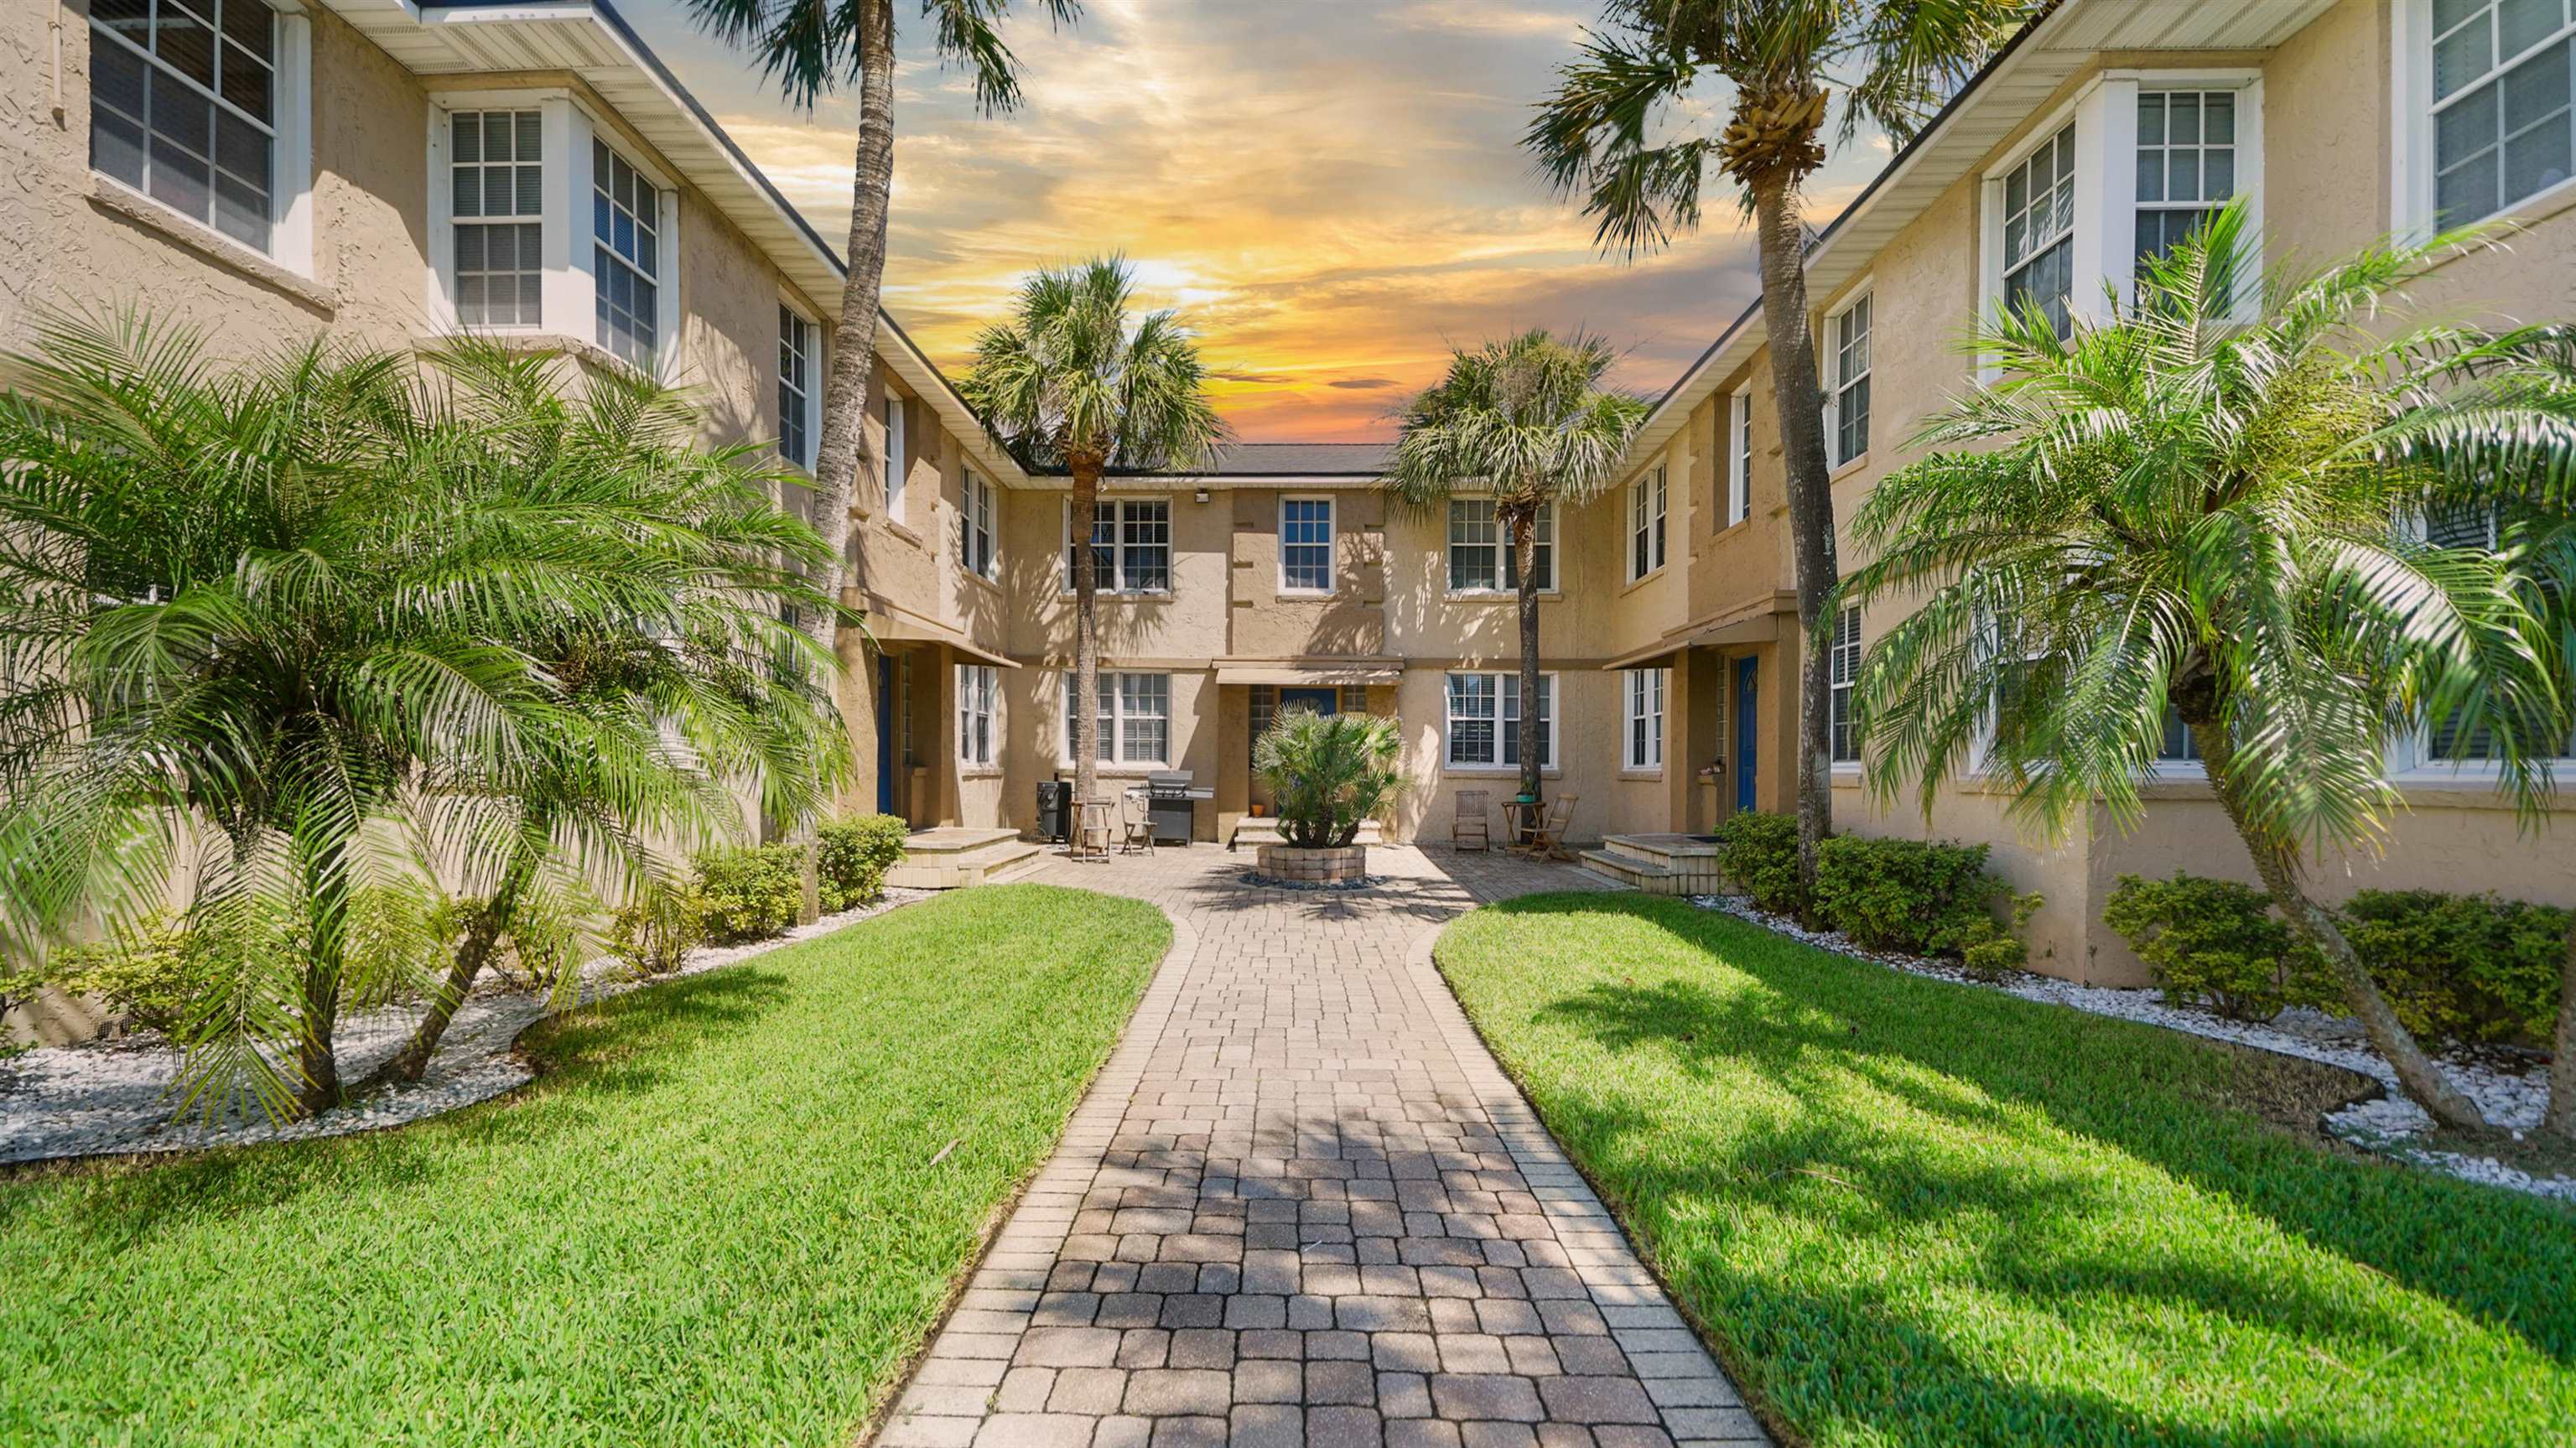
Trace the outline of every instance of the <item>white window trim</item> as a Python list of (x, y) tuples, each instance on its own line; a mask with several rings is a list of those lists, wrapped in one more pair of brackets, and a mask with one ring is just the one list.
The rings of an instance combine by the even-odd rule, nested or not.
[(560, 337), (580, 344), (586, 356), (623, 362), (599, 343), (596, 313), (597, 285), (593, 248), (591, 143), (595, 137), (625, 160), (655, 189), (657, 213), (656, 344), (651, 375), (667, 384), (678, 382), (681, 314), (679, 205), (674, 181), (564, 88), (439, 91), (427, 100), (429, 259), (425, 304), (438, 330), (461, 329), (451, 285), (454, 263), (449, 112), (535, 108), (542, 116), (541, 164), (547, 181), (541, 225), (544, 266), (539, 324), (482, 329), (490, 333)]
[[(1870, 455), (1869, 446), (1846, 458), (1839, 453), (1840, 397), (1846, 385), (1839, 373), (1839, 328), (1840, 320), (1864, 302), (1872, 303), (1869, 334), (1870, 364), (1862, 369), (1857, 380), (1865, 381), (1874, 377), (1874, 364), (1881, 328), (1874, 302), (1874, 275), (1865, 274), (1846, 289), (1838, 304), (1824, 316), (1820, 363), (1825, 367), (1823, 427), (1830, 473), (1836, 474), (1865, 465)], [(1873, 386), (1872, 423), (1876, 423), (1875, 390)]]
[[(1499, 584), (1492, 588), (1460, 588), (1448, 586), (1452, 571), (1450, 557), (1456, 545), (1450, 527), (1448, 512), (1444, 507), (1439, 518), (1444, 537), (1438, 554), (1439, 580), (1445, 597), (1456, 599), (1506, 599), (1518, 596), (1515, 588), (1501, 586), (1499, 580), (1506, 576), (1506, 559), (1511, 555), (1512, 544), (1500, 521), (1496, 519), (1496, 576)], [(1561, 594), (1563, 581), (1555, 504), (1551, 501), (1541, 505), (1541, 515), (1548, 520), (1550, 537), (1545, 546), (1551, 551), (1548, 584), (1535, 590), (1539, 597), (1552, 597)], [(1481, 497), (1454, 501), (1491, 501)]]
[[(804, 320), (809, 330), (810, 345), (806, 363), (807, 382), (804, 390), (802, 411), (808, 453), (819, 454), (821, 407), (825, 362), (825, 330), (817, 317), (797, 299), (783, 289), (778, 292), (778, 305)], [(809, 478), (813, 476), (812, 457), (802, 461), (785, 458), (781, 458)]]
[[(1663, 669), (1632, 669), (1624, 671), (1622, 692), (1625, 706), (1623, 731), (1623, 773), (1661, 775), (1664, 765), (1668, 671)], [(1637, 726), (1641, 721), (1648, 725), (1641, 752)]]
[[(1338, 556), (1338, 502), (1329, 494), (1282, 494), (1278, 501), (1277, 524), (1278, 549), (1276, 591), (1279, 596), (1295, 598), (1320, 598), (1333, 596), (1338, 590), (1339, 581)], [(1288, 573), (1287, 509), (1290, 503), (1322, 502), (1325, 506), (1327, 585), (1321, 589), (1290, 584)]]
[[(1505, 722), (1502, 713), (1502, 680), (1509, 678), (1517, 688), (1519, 669), (1515, 667), (1507, 669), (1448, 669), (1441, 672), (1442, 703), (1439, 754), (1440, 768), (1446, 774), (1517, 777), (1523, 771), (1520, 763), (1501, 763)], [(1450, 740), (1454, 718), (1450, 711), (1449, 681), (1452, 676), (1475, 675), (1493, 679), (1496, 705), (1494, 763), (1458, 763), (1451, 760)], [(1541, 775), (1555, 775), (1562, 770), (1561, 727), (1564, 710), (1563, 689), (1556, 670), (1543, 670), (1540, 674), (1541, 685), (1552, 705), (1543, 724)], [(1516, 732), (1518, 725), (1516, 718), (1508, 726)]]
[[(957, 560), (960, 572), (989, 583), (998, 581), (1001, 554), (999, 505), (996, 485), (970, 466), (961, 469)], [(981, 568), (971, 558), (971, 540), (981, 519), (985, 556)]]
[[(1632, 480), (1628, 488), (1626, 549), (1627, 582), (1633, 584), (1652, 577), (1662, 571), (1669, 559), (1669, 489), (1667, 463), (1660, 461)], [(1637, 566), (1639, 539), (1649, 531), (1650, 566), (1640, 570)]]
[[(2052, 110), (1981, 177), (1978, 318), (1990, 317), (2003, 294), (2004, 196), (2006, 178), (2071, 122), (2075, 128), (2075, 213), (2070, 265), (2069, 317), (2095, 326), (2109, 320), (2108, 281), (2124, 306), (2134, 302), (2137, 134), (2137, 97), (2142, 90), (2237, 90), (2236, 191), (2246, 198), (2251, 234), (2262, 236), (2264, 194), (2262, 72), (2254, 67), (2105, 70), (2071, 98)], [(2260, 289), (2260, 251), (2249, 258), (2255, 270), (2247, 278), (2248, 313)], [(1993, 381), (2001, 370), (1989, 360), (1979, 366), (1982, 380)]]
[[(2391, 40), (2390, 232), (2406, 239), (2420, 240), (2434, 234), (2434, 103), (2431, 47), (2432, 0), (2393, 0), (2390, 6)], [(2485, 217), (2447, 219), (2446, 225), (2455, 228), (2501, 217), (2533, 217), (2553, 213), (2576, 199), (2576, 175), (2507, 205)]]
[[(962, 664), (956, 666), (956, 685), (958, 692), (958, 759), (963, 766), (980, 769), (992, 768), (999, 752), (999, 728), (1000, 708), (997, 669), (992, 665)], [(973, 747), (973, 724), (979, 718), (984, 722), (984, 753), (979, 757)]]
[[(1102, 669), (1097, 672), (1099, 702), (1110, 717), (1112, 758), (1096, 761), (1097, 772), (1137, 771), (1169, 768), (1176, 735), (1177, 714), (1170, 672), (1157, 670)], [(1124, 758), (1127, 714), (1118, 681), (1126, 676), (1155, 677), (1164, 679), (1164, 756), (1149, 760), (1131, 760)], [(1069, 670), (1060, 672), (1057, 694), (1063, 718), (1059, 732), (1059, 767), (1073, 770), (1078, 764), (1074, 736), (1075, 715), (1072, 697), (1077, 685), (1077, 675)]]
[[(1177, 579), (1177, 510), (1170, 507), (1172, 500), (1168, 495), (1120, 495), (1098, 497), (1096, 505), (1103, 515), (1113, 518), (1114, 537), (1110, 578), (1101, 580), (1095, 565), (1095, 590), (1101, 596), (1160, 599), (1172, 597)], [(1131, 589), (1124, 586), (1123, 505), (1154, 502), (1166, 503), (1165, 587), (1158, 589)], [(1060, 597), (1072, 597), (1075, 591), (1070, 568), (1073, 535), (1071, 529), (1071, 501), (1068, 495), (1061, 505), (1060, 544), (1057, 555)]]
[(891, 523), (908, 528), (905, 513), (911, 459), (909, 449), (907, 396), (887, 385), (883, 390), (878, 415), (882, 453), (880, 459), (880, 478), (887, 518)]
[[(1855, 639), (1850, 647), (1854, 650), (1848, 678), (1840, 684), (1829, 684), (1828, 752), (1831, 756), (1833, 742), (1829, 736), (1834, 702), (1840, 698), (1847, 713), (1857, 701), (1857, 683), (1867, 639), (1866, 622), (1857, 606), (1847, 606), (1833, 620), (1834, 634), (1829, 643), (1829, 665), (1839, 663), (1841, 626), (1844, 619), (1852, 619)], [(1831, 758), (1829, 763), (1836, 778), (1859, 778), (1863, 767), (1862, 759), (1857, 757), (1850, 759)], [(1855, 738), (1854, 745), (1857, 752), (1859, 741)]]
[(1732, 527), (1747, 520), (1750, 512), (1750, 429), (1753, 392), (1749, 383), (1728, 396), (1727, 472), (1728, 492), (1725, 526)]
[[(82, 132), (82, 166), (94, 184), (146, 207), (192, 241), (212, 249), (218, 256), (243, 258), (254, 266), (276, 266), (307, 282), (316, 281), (314, 235), (314, 169), (312, 157), (312, 50), (310, 14), (298, 0), (267, 0), (277, 24), (272, 62), (270, 245), (264, 252), (114, 177), (89, 167), (87, 132)], [(96, 29), (85, 17), (64, 19), (65, 25), (80, 25), (91, 45), (100, 43)]]

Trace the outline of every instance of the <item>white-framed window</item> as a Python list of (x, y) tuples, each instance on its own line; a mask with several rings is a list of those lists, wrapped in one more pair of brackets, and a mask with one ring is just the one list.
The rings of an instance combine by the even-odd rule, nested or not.
[[(1170, 675), (1158, 673), (1100, 673), (1095, 753), (1099, 763), (1163, 765), (1169, 763), (1171, 732)], [(1073, 722), (1078, 713), (1078, 677), (1068, 671), (1063, 677), (1064, 721), (1061, 756), (1069, 764), (1075, 760)]]
[[(2394, 751), (2401, 756), (2400, 767), (2447, 773), (2493, 771), (2498, 759), (2491, 728), (2464, 729), (2456, 716), (2428, 724)], [(2424, 542), (2443, 548), (2493, 552), (2503, 546), (2507, 519), (2496, 506), (2446, 506), (2406, 520), (2406, 527)], [(2576, 735), (2571, 735), (2555, 761), (2563, 769), (2576, 765)]]
[(455, 306), (459, 323), (472, 329), (540, 326), (543, 306), (545, 181), (542, 160), (542, 113), (535, 109), (450, 112), (448, 119)]
[(309, 27), (296, 8), (248, 0), (95, 0), (89, 8), (91, 69), (90, 166), (95, 172), (232, 242), (300, 271), (310, 265)]
[(592, 140), (592, 230), (597, 342), (611, 354), (647, 371), (655, 367), (661, 340), (665, 207), (662, 191), (623, 154), (594, 133)]
[(814, 462), (813, 449), (817, 426), (816, 412), (819, 399), (819, 326), (783, 300), (778, 306), (778, 369), (777, 422), (778, 450), (785, 460), (810, 470)]
[[(1452, 769), (1519, 769), (1520, 676), (1516, 670), (1495, 672), (1453, 672), (1446, 675), (1445, 760)], [(1553, 702), (1557, 675), (1545, 672), (1539, 676), (1538, 716), (1541, 769), (1554, 768), (1557, 753), (1557, 723)]]
[(1284, 497), (1280, 500), (1279, 529), (1280, 571), (1278, 590), (1284, 593), (1329, 593), (1334, 589), (1334, 503), (1330, 497)]
[(1752, 393), (1749, 387), (1732, 395), (1729, 401), (1728, 497), (1723, 526), (1730, 526), (1747, 520), (1750, 506), (1750, 475), (1752, 460)]
[(961, 567), (974, 576), (990, 580), (997, 576), (994, 515), (996, 492), (992, 483), (970, 468), (964, 471), (959, 510), (958, 560)]
[(2162, 733), (2157, 755), (2157, 767), (2161, 772), (2201, 774), (2201, 757), (2196, 741), (2175, 707), (2169, 705), (2164, 713)]
[(1873, 295), (1866, 290), (1828, 319), (1827, 332), (1832, 351), (1828, 417), (1833, 466), (1839, 467), (1863, 457), (1869, 450), (1871, 348)]
[(1860, 762), (1859, 741), (1854, 726), (1853, 695), (1862, 655), (1861, 617), (1858, 607), (1843, 609), (1836, 620), (1829, 654), (1830, 708), (1829, 740), (1831, 761), (1837, 764), (1854, 764)]
[(1656, 771), (1663, 767), (1665, 695), (1668, 671), (1660, 669), (1634, 669), (1624, 671), (1624, 693), (1626, 701), (1626, 733), (1625, 768), (1632, 771)]
[(907, 444), (905, 399), (888, 388), (883, 399), (881, 416), (883, 427), (882, 484), (889, 521), (903, 522), (905, 490), (909, 467)]
[(1631, 582), (1644, 578), (1662, 567), (1666, 560), (1667, 474), (1664, 466), (1659, 465), (1632, 481), (1630, 488), (1629, 521), (1630, 528), (1629, 577)]
[[(1097, 501), (1092, 537), (1096, 590), (1126, 594), (1168, 594), (1171, 588), (1171, 504), (1167, 498), (1104, 498)], [(1073, 539), (1071, 503), (1065, 503), (1065, 545), (1062, 552), (1062, 590), (1072, 591)]]
[(2238, 192), (2238, 93), (2231, 89), (2142, 89), (2136, 103), (2134, 254), (2136, 266), (2167, 253)]
[(430, 101), (430, 302), (433, 315), (459, 327), (524, 330), (588, 338), (604, 352), (646, 373), (668, 377), (678, 325), (676, 194), (669, 181), (608, 138), (610, 130), (564, 91), (442, 92)]
[(2036, 304), (2063, 338), (2071, 328), (2076, 248), (2077, 128), (2071, 122), (2036, 147), (2003, 177), (2001, 204), (2001, 299), (2016, 313)]
[(987, 665), (962, 664), (957, 666), (957, 696), (959, 752), (961, 763), (987, 767), (993, 763), (997, 704), (997, 668)]
[(2401, 62), (2412, 78), (2408, 147), (2418, 156), (2419, 178), (2405, 202), (2417, 219), (2454, 227), (2480, 221), (2568, 183), (2576, 169), (2576, 22), (2565, 0), (2414, 0), (2399, 11)]
[[(1496, 518), (1493, 503), (1486, 499), (1452, 499), (1448, 511), (1448, 590), (1453, 593), (1517, 592), (1519, 576), (1515, 551)], [(1554, 566), (1554, 511), (1552, 501), (1539, 506), (1533, 525), (1535, 590), (1544, 593), (1555, 593), (1557, 584)]]

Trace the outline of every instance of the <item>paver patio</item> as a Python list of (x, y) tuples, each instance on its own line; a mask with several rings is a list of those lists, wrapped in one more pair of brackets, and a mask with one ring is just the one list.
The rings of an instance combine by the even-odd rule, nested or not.
[(1368, 1448), (1645, 1448), (1677, 1442), (1764, 1443), (1758, 1424), (1476, 1036), (1429, 959), (1439, 925), (1483, 901), (1539, 890), (1602, 887), (1580, 871), (1501, 856), (1373, 847), (1370, 868), (1390, 882), (1363, 894), (1287, 892), (1242, 884), (1250, 858), (1205, 846), (1098, 863), (1051, 862), (1041, 880), (1151, 900), (1173, 919), (1176, 937), (1124, 1038), (888, 1418), (877, 1441), (889, 1448), (1133, 1448), (1313, 1443)]

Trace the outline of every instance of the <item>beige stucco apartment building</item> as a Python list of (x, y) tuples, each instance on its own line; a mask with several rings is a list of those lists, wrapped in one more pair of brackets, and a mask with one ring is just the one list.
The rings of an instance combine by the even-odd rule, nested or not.
[[(327, 329), (389, 344), (465, 326), (571, 351), (583, 367), (639, 366), (702, 390), (722, 440), (775, 439), (791, 465), (809, 459), (840, 277), (837, 258), (605, 4), (548, 0), (505, 6), (390, 0), (86, 0), (0, 16), (0, 161), (18, 184), (0, 219), (0, 347), (27, 343), (38, 307), (144, 303), (239, 352)], [(2321, 259), (2446, 209), (2528, 221), (2511, 254), (2463, 259), (2436, 278), (2436, 301), (2528, 319), (2576, 316), (2570, 105), (2576, 22), (2566, 0), (2067, 0), (2029, 28), (1831, 225), (1810, 257), (1841, 518), (1895, 464), (1911, 422), (1969, 376), (1954, 339), (2007, 286), (2091, 309), (2136, 251), (2235, 190), (2253, 194), (2279, 251)], [(1105, 775), (1184, 769), (1213, 790), (1195, 832), (1224, 840), (1262, 800), (1248, 769), (1251, 738), (1283, 706), (1365, 709), (1400, 721), (1413, 787), (1386, 835), (1444, 840), (1459, 790), (1512, 793), (1518, 693), (1510, 574), (1487, 507), (1472, 500), (1410, 513), (1376, 492), (1377, 446), (1244, 443), (1202, 475), (1115, 478), (1101, 522)], [(1541, 567), (1549, 790), (1578, 796), (1574, 835), (1607, 841), (1598, 865), (1659, 889), (1687, 880), (1686, 841), (1739, 809), (1783, 809), (1793, 781), (1795, 604), (1759, 312), (1733, 325), (1660, 401), (1609, 496), (1547, 520)], [(862, 777), (854, 799), (951, 832), (957, 862), (1035, 824), (1038, 785), (1068, 769), (1066, 683), (1073, 641), (1064, 483), (1024, 471), (983, 436), (951, 385), (888, 319), (851, 545), (875, 649), (847, 634), (845, 699)], [(2178, 759), (2140, 832), (2022, 841), (1971, 781), (1932, 818), (1872, 814), (1851, 763), (1835, 800), (1844, 827), (1988, 841), (2016, 884), (2048, 895), (2032, 942), (2040, 969), (2093, 981), (2137, 980), (2138, 965), (2098, 923), (2101, 900), (2120, 871), (2249, 873), (2191, 766)], [(2411, 806), (2382, 859), (2352, 861), (2348, 884), (2421, 883), (2576, 903), (2576, 835), (2522, 833), (2473, 762), (2438, 761), (2401, 739), (2390, 754)], [(1885, 620), (1842, 623), (1837, 657), (1854, 660)]]

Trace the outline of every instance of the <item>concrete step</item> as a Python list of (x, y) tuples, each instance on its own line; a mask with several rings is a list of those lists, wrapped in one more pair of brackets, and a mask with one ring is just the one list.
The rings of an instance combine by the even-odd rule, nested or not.
[(971, 848), (908, 852), (906, 859), (887, 872), (886, 885), (897, 888), (943, 890), (993, 883), (1006, 873), (1023, 873), (1041, 863), (1047, 847), (1039, 843), (1020, 840), (1012, 831), (985, 832), (996, 836)]
[(1654, 895), (1679, 895), (1687, 892), (1682, 888), (1683, 878), (1678, 873), (1608, 849), (1587, 849), (1580, 852), (1579, 860), (1582, 868), (1594, 875), (1620, 885)]
[(1609, 835), (1598, 850), (1587, 852), (1587, 859), (1597, 856), (1606, 863), (1600, 872), (1624, 879), (1613, 870), (1630, 871), (1641, 888), (1657, 894), (1681, 895), (1719, 893), (1725, 888), (1718, 847), (1713, 841), (1680, 833)]

